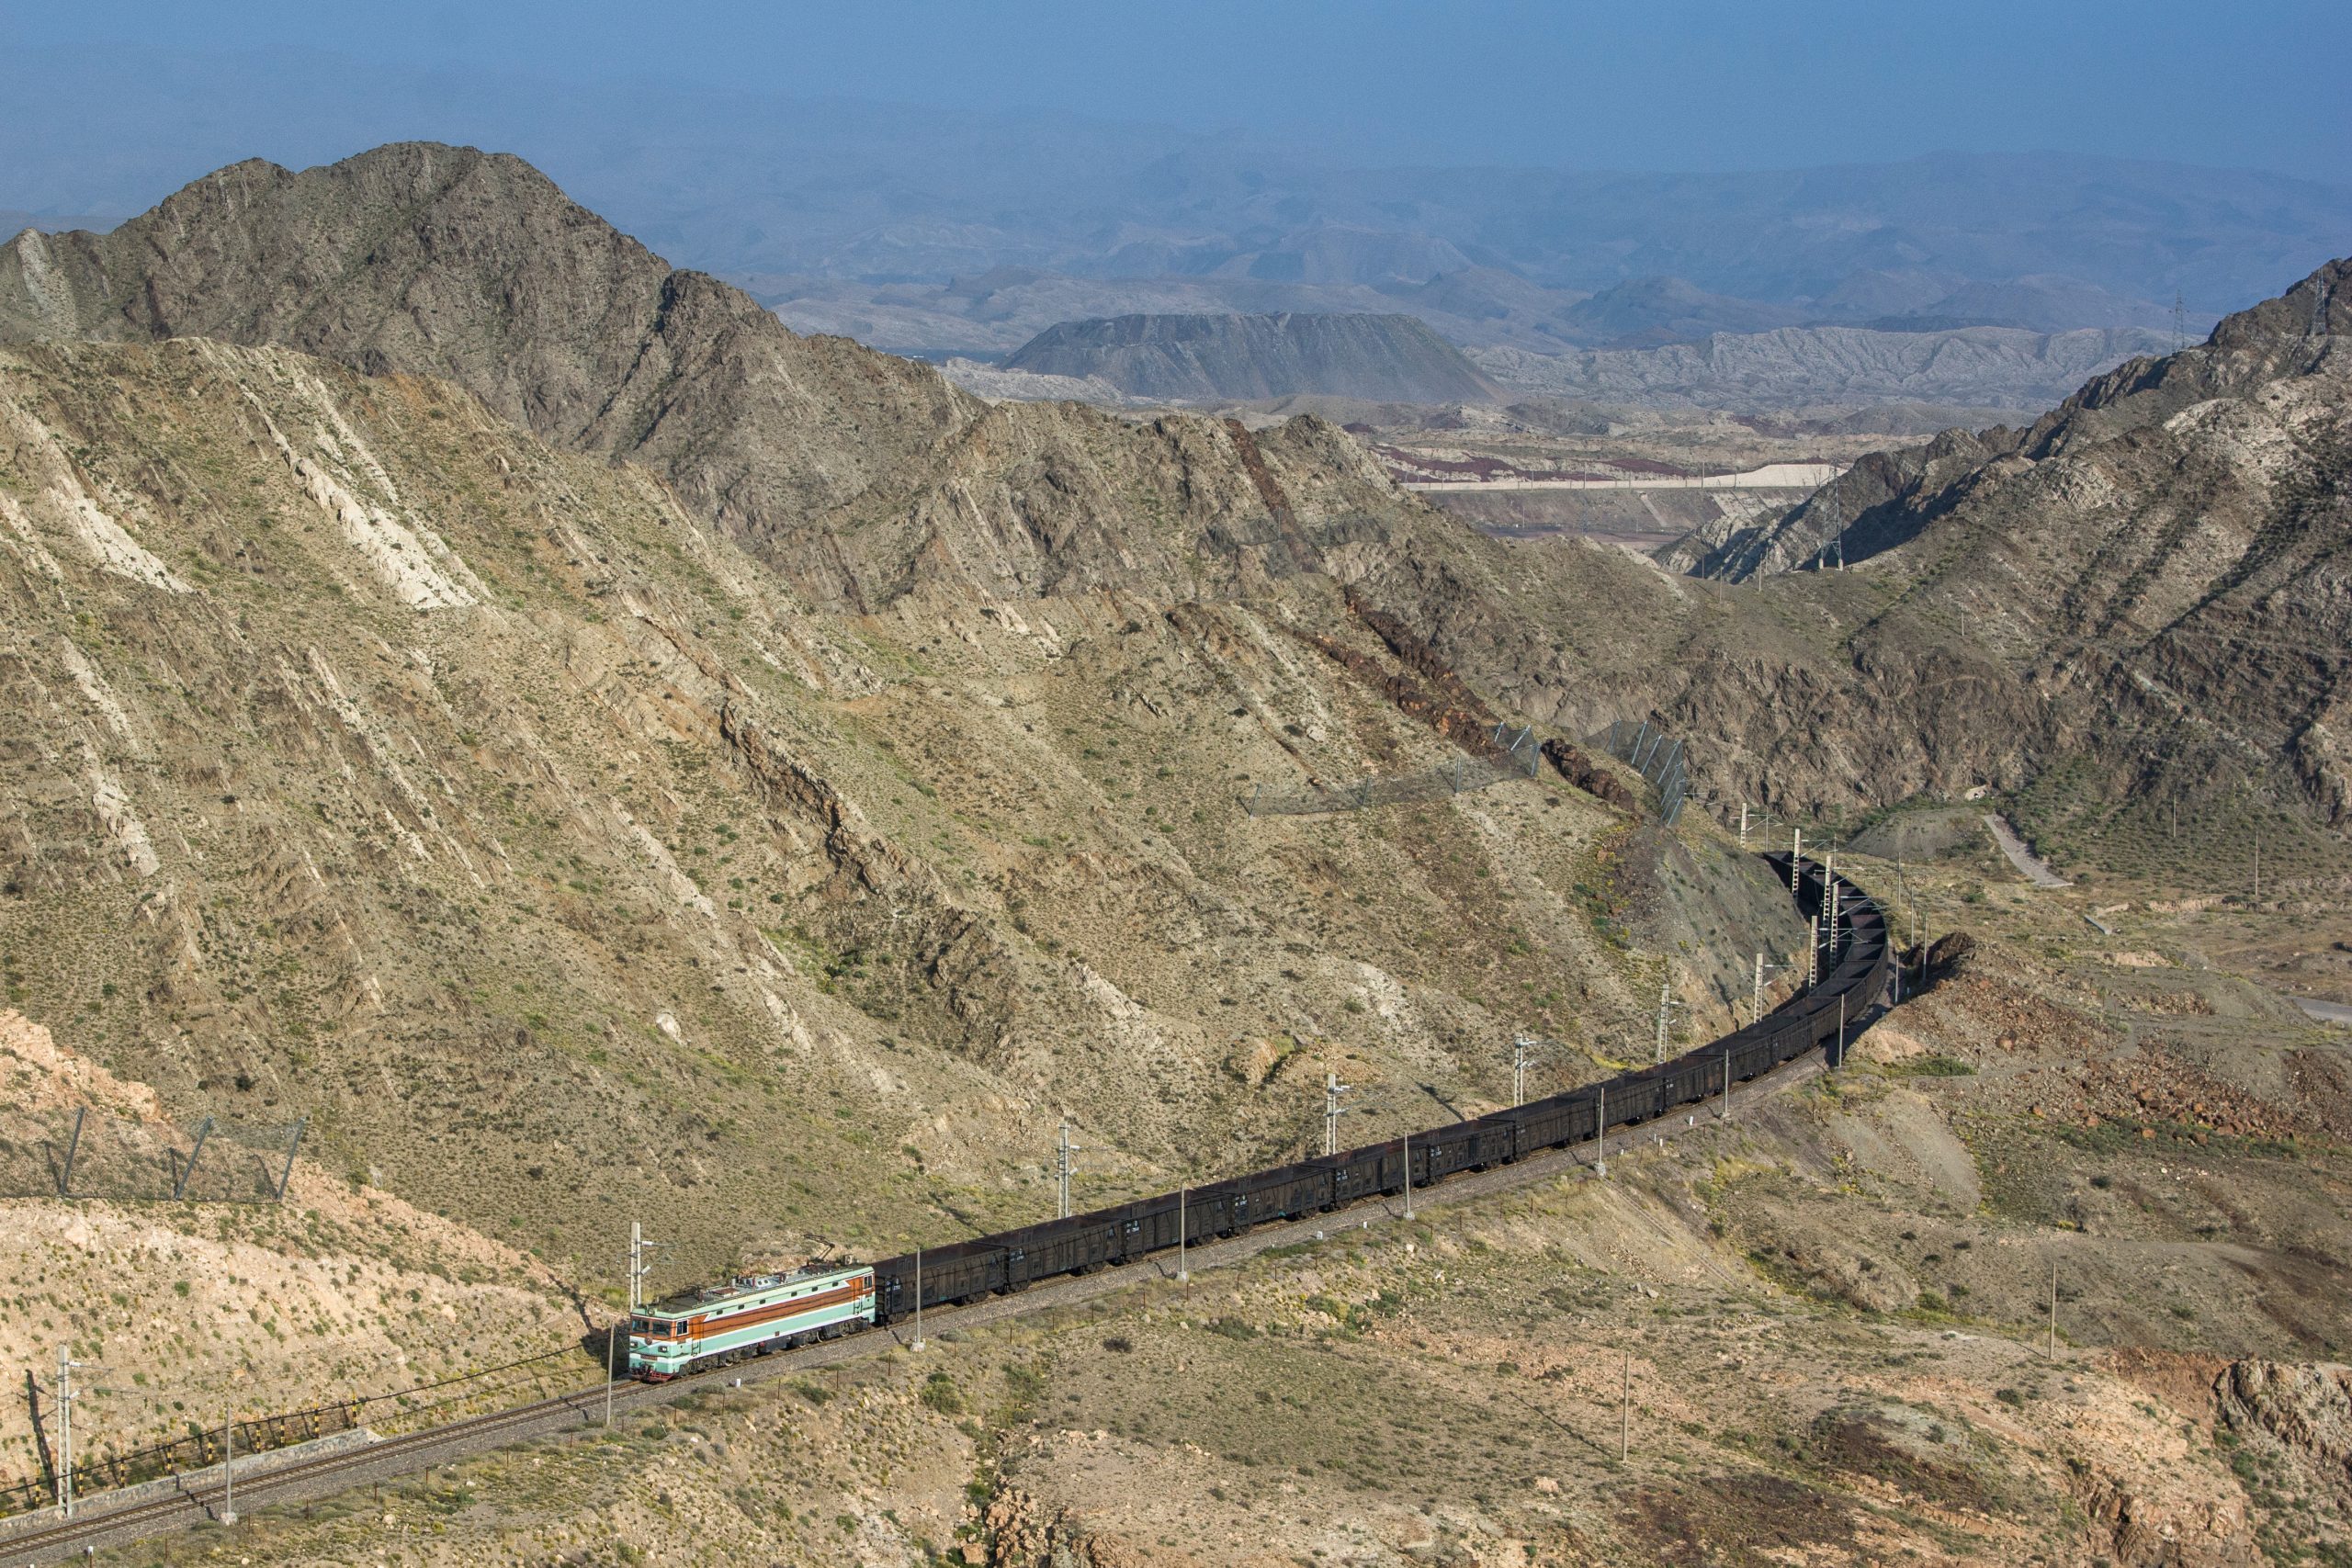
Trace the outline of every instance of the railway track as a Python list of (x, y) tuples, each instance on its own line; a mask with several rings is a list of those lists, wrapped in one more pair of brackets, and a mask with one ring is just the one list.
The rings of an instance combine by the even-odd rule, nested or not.
[[(239, 1503), (298, 1503), (401, 1476), (529, 1438), (592, 1428), (602, 1420), (608, 1390), (601, 1384), (256, 1472), (235, 1486)], [(1413, 1194), (1421, 1208), (1445, 1206), (1571, 1173), (1596, 1174), (1600, 1159), (1724, 1123), (1758, 1101), (1819, 1075), (1827, 1066), (1818, 1051), (1789, 1059), (1731, 1087), (1715, 1105), (1606, 1131), (1599, 1141), (1556, 1148), (1511, 1163), (1458, 1174)], [(127, 1543), (223, 1515), (224, 1489), (209, 1484), (113, 1507), (86, 1507), (81, 1517), (17, 1529), (0, 1523), (0, 1566), (51, 1561)], [(904, 1321), (869, 1332), (715, 1369), (662, 1383), (625, 1382), (610, 1392), (615, 1414), (659, 1405), (695, 1392), (753, 1382), (881, 1352), (913, 1339), (912, 1325)], [(974, 1328), (1173, 1276), (1174, 1255), (1162, 1251), (1092, 1273), (1066, 1275), (967, 1305), (927, 1308), (923, 1325), (935, 1335)], [(1409, 1213), (1395, 1197), (1367, 1196), (1336, 1213), (1262, 1224), (1223, 1238), (1199, 1240), (1190, 1247), (1187, 1264), (1201, 1270), (1230, 1267), (1270, 1248), (1341, 1231), (1397, 1223)], [(1873, 999), (1840, 1027), (1840, 1038), (1861, 1035), (1885, 1010)]]
[[(288, 1492), (309, 1491), (322, 1479), (333, 1479), (340, 1491), (348, 1478), (368, 1479), (369, 1472), (403, 1475), (450, 1458), (514, 1440), (515, 1436), (600, 1418), (605, 1391), (600, 1386), (469, 1417), (309, 1460), (257, 1471), (233, 1486), (237, 1503), (277, 1501)], [(201, 1519), (220, 1517), (226, 1507), (228, 1489), (216, 1483), (110, 1508), (88, 1504), (77, 1517), (0, 1534), (0, 1562), (53, 1560), (60, 1552), (125, 1542)], [(619, 1391), (616, 1408), (628, 1406), (635, 1384)]]
[[(390, 1481), (533, 1438), (594, 1429), (602, 1421), (604, 1389), (600, 1385), (409, 1434), (237, 1481), (239, 1507), (317, 1500), (372, 1482)], [(85, 1547), (107, 1549), (220, 1517), (221, 1488), (209, 1486), (112, 1510), (94, 1501), (78, 1517), (13, 1536), (0, 1524), (0, 1568), (79, 1555)], [(616, 1413), (645, 1409), (700, 1391), (753, 1383), (901, 1348), (913, 1338), (910, 1325), (904, 1325), (685, 1377), (662, 1385), (624, 1382), (616, 1389)], [(967, 1331), (1173, 1277), (1173, 1258), (1162, 1255), (1088, 1276), (1065, 1278), (970, 1306), (926, 1310), (924, 1327), (930, 1337)], [(1401, 1202), (1374, 1198), (1340, 1213), (1261, 1226), (1242, 1235), (1193, 1245), (1188, 1266), (1202, 1272), (1235, 1266), (1264, 1251), (1359, 1227), (1382, 1228), (1403, 1221)], [(1454, 1179), (1416, 1196), (1416, 1213), (1566, 1176), (1590, 1177), (1595, 1146), (1586, 1145)], [(1825, 1066), (1818, 1056), (1794, 1061), (1760, 1078), (1736, 1086), (1729, 1111), (1735, 1121), (1770, 1099), (1819, 1076)], [(1606, 1156), (1618, 1159), (1657, 1138), (1670, 1140), (1719, 1127), (1726, 1118), (1721, 1109), (1664, 1126), (1620, 1131), (1607, 1141)], [(1875, 1018), (1867, 1014), (1855, 1021), (1858, 1037)]]

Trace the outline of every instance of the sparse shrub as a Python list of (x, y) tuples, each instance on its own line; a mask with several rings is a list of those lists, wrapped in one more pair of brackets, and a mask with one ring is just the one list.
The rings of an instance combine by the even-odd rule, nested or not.
[(951, 1377), (945, 1371), (933, 1371), (919, 1393), (920, 1403), (936, 1413), (950, 1416), (958, 1415), (964, 1410), (964, 1404), (960, 1393)]

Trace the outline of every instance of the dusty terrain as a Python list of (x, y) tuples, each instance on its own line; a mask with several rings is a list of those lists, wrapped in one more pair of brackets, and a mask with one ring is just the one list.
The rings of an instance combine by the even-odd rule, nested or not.
[[(1238, 1270), (1173, 1281), (768, 1388), (701, 1395), (616, 1435), (500, 1456), (320, 1517), (258, 1518), (233, 1546), (253, 1562), (747, 1561), (1094, 1565), (1687, 1562), (2174, 1564), (2337, 1562), (2352, 1550), (2344, 1438), (2352, 1423), (2342, 1300), (2352, 1196), (2343, 1143), (2352, 1041), (2299, 1022), (2273, 998), (2217, 970), (2155, 990), (2139, 950), (2109, 950), (2065, 894), (1980, 884), (1967, 856), (1929, 866), (1854, 863), (1871, 885), (1910, 886), (1931, 930), (1964, 916), (1976, 947), (1864, 1040), (1849, 1069), (1750, 1114), (1574, 1179), (1421, 1213), (1421, 1223), (1274, 1252)], [(2198, 919), (2144, 909), (2116, 914), (2152, 952)], [(130, 1562), (202, 1561), (209, 1537), (130, 1557)]]
[[(1851, 863), (1938, 937), (1937, 987), (1871, 1036), (1850, 1075), (1580, 1183), (1433, 1213), (1423, 1232), (1267, 1258), (1229, 1277), (660, 1417), (610, 1441), (503, 1457), (387, 1500), (257, 1523), (239, 1555), (334, 1562), (359, 1558), (1002, 1562), (1874, 1560), (2234, 1562), (2342, 1548), (2345, 1043), (2267, 988), (2340, 984), (2342, 447), (2341, 265), (2188, 355), (2099, 385), (2033, 435), (1960, 436), (1878, 477), (1955, 502), (1854, 570), (1708, 581), (1577, 536), (1488, 537), (1394, 488), (1373, 453), (1333, 423), (985, 407), (914, 364), (791, 333), (713, 280), (671, 271), (514, 163), (408, 147), (302, 177), (248, 164), (192, 188), (120, 243), (19, 242), (0, 258), (0, 331), (37, 340), (0, 355), (0, 977), (12, 1022), (6, 1151), (23, 1247), (0, 1331), (35, 1371), (67, 1340), (110, 1369), (84, 1439), (123, 1444), (189, 1422), (240, 1381), (262, 1402), (372, 1395), (580, 1337), (633, 1219), (663, 1243), (657, 1290), (748, 1261), (894, 1251), (1046, 1213), (1057, 1123), (1074, 1124), (1080, 1203), (1295, 1155), (1317, 1142), (1326, 1070), (1359, 1086), (1365, 1138), (1503, 1102), (1515, 1033), (1550, 1038), (1538, 1091), (1647, 1056), (1661, 982), (1696, 1039), (1729, 1021), (1755, 954), (1795, 946), (1786, 905), (1720, 829), (1743, 798), (1804, 818), (1810, 843), (1883, 830), (1905, 859)], [(1555, 744), (1532, 774), (1375, 811), (1251, 816), (1253, 797), (1445, 769), (1511, 724)], [(304, 1154), (285, 1204), (176, 1207), (115, 1184), (188, 1157), (205, 1117), (236, 1133), (202, 1177), (251, 1189), (268, 1144), (304, 1119)], [(1638, 788), (1573, 744), (1626, 716), (1688, 739), (1698, 792), (1671, 836)], [(1983, 838), (1873, 819), (1902, 804), (2007, 812), (2073, 886), (2029, 890)], [(128, 1151), (61, 1200), (42, 1185), (74, 1104), (96, 1101)], [(1702, 421), (1656, 425), (1657, 463), (1851, 431), (1737, 432)], [(1609, 1445), (1611, 1362), (1638, 1393), (1628, 1464)], [(1496, 442), (1616, 441), (1569, 410)], [(37, 1480), (36, 1382), (0, 1455)], [(2167, 814), (2165, 780), (2211, 780), (2204, 813)], [(2053, 1263), (2064, 1344), (2037, 1364)], [(2235, 657), (2265, 624), (2296, 647)]]
[[(569, 1387), (583, 1370), (565, 1355), (535, 1371), (477, 1378), (469, 1375), (576, 1346), (589, 1322), (570, 1289), (548, 1266), (485, 1235), (298, 1157), (279, 1202), (0, 1199), (1, 1354), (11, 1367), (53, 1371), (60, 1348), (99, 1369), (83, 1379), (89, 1394), (76, 1408), (83, 1461), (123, 1455), (235, 1418), (243, 1420), (447, 1383), (434, 1393), (375, 1404), (366, 1418), (389, 1430), (430, 1404), (446, 1416), (470, 1404), (514, 1399), (541, 1381)], [(169, 1138), (154, 1092), (58, 1047), (47, 1029), (0, 1010), (0, 1140), (14, 1156), (31, 1145), (61, 1143), (59, 1109), (82, 1105), (105, 1118), (86, 1124), (78, 1192), (104, 1183), (102, 1139)], [(0, 1472), (8, 1486), (46, 1474), (51, 1455), (36, 1446), (30, 1415), (40, 1409), (45, 1439), (55, 1437), (46, 1377), (31, 1409), (20, 1396), (0, 1421)], [(213, 1161), (238, 1159), (214, 1145)]]

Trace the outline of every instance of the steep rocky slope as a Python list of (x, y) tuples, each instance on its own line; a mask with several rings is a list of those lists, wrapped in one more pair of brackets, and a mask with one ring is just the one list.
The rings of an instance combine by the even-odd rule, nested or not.
[[(559, 447), (642, 462), (662, 475), (689, 509), (746, 543), (821, 603), (860, 607), (887, 602), (925, 578), (945, 576), (984, 592), (1025, 595), (1080, 581), (1176, 584), (1166, 557), (1146, 562), (1083, 521), (1134, 481), (1136, 466), (1179, 469), (1180, 482), (1256, 501), (1250, 459), (1230, 442), (1199, 441), (1162, 426), (1147, 432), (1051, 407), (989, 410), (925, 367), (838, 339), (799, 337), (733, 288), (668, 265), (578, 207), (519, 160), (428, 144), (401, 144), (297, 175), (257, 161), (221, 170), (107, 235), (24, 233), (0, 254), (0, 340), (206, 338), (317, 353), (368, 373), (408, 372), (447, 378)], [(916, 527), (878, 525), (884, 513), (904, 518), (920, 494), (947, 497)], [(1374, 470), (1360, 468), (1365, 488), (1349, 505), (1378, 504), (1385, 490)]]
[(0, 255), (0, 339), (207, 337), (251, 344), (283, 344), (372, 372), (402, 371), (442, 376), (468, 388), (493, 410), (564, 448), (637, 458), (664, 474), (690, 504), (749, 537), (762, 537), (849, 499), (972, 422), (979, 408), (921, 367), (836, 340), (797, 336), (739, 291), (700, 274), (678, 271), (566, 198), (544, 176), (514, 158), (415, 142), (388, 146), (328, 167), (296, 174), (257, 160), (217, 171), (109, 233), (23, 234)]
[[(1965, 491), (2010, 497), (1965, 509), (1996, 540), (1929, 570), (1927, 544), (1832, 583), (1810, 573), (1767, 596), (1671, 582), (1614, 551), (1505, 550), (1398, 495), (1353, 442), (1310, 419), (1261, 434), (1183, 417), (1142, 423), (1072, 407), (978, 404), (925, 368), (833, 340), (799, 339), (730, 289), (667, 268), (510, 159), (407, 145), (297, 175), (253, 164), (198, 184), (113, 236), (23, 237), (0, 256), (0, 317), (15, 335), (145, 336), (181, 330), (293, 341), (367, 368), (446, 373), (561, 446), (653, 463), (686, 509), (777, 569), (813, 608), (856, 612), (1126, 592), (1160, 604), (1249, 599), (1294, 581), (1346, 584), (1510, 706), (1573, 732), (1646, 712), (1716, 742), (1696, 766), (1713, 797), (1818, 806), (2055, 778), (2086, 759), (2098, 776), (2076, 793), (2109, 800), (2172, 742), (2139, 711), (2158, 668), (2115, 674), (2111, 694), (2040, 634), (1996, 646), (1975, 634), (1998, 615), (2034, 615), (2114, 581), (2139, 596), (2148, 577), (2089, 552), (2064, 570), (2017, 554), (2079, 547), (2089, 531), (2048, 537), (2033, 525), (2041, 485), (2095, 496), (2109, 482), (2086, 444), (2145, 456), (2142, 492), (2177, 511), (2192, 493), (2157, 446), (2211, 449), (2243, 493), (2222, 515), (2239, 539), (2322, 536), (2261, 523), (2274, 496), (2327, 515), (2326, 410), (2342, 408), (2340, 362), (2309, 327), (2334, 286), (2232, 319), (2209, 351), (2107, 378), (2041, 434), (1951, 438), (1915, 459), (1885, 458), (1891, 486), (1910, 461), (1939, 475), (1907, 512), (1836, 491), (1863, 520), (1846, 531), (1849, 559)], [(2290, 797), (2338, 811), (2327, 681), (2257, 693), (2247, 744), (2298, 746)], [(2232, 446), (2226, 419), (2124, 430), (2191, 403), (2280, 424), (2294, 439)], [(1751, 529), (1717, 553), (1801, 559), (1827, 504), (1819, 501), (1767, 540)], [(2230, 790), (2247, 770), (2199, 742), (2179, 772)], [(2278, 474), (2231, 453), (2286, 453)]]
[[(1015, 404), (990, 410), (924, 367), (838, 339), (798, 336), (735, 288), (667, 265), (569, 199), (514, 158), (412, 142), (297, 174), (258, 161), (220, 170), (107, 235), (25, 233), (0, 252), (0, 341), (201, 337), (319, 354), (371, 375), (400, 371), (447, 378), (559, 448), (643, 463), (662, 478), (687, 509), (748, 547), (822, 607), (877, 608), (929, 581), (992, 597), (1117, 585), (1178, 597), (1253, 580), (1252, 549), (1272, 539), (1286, 560), (1315, 558), (1298, 526), (1398, 510), (1378, 468), (1326, 439), (1298, 453), (1315, 472), (1280, 492), (1267, 489), (1288, 470), (1276, 445), (1182, 422), (1139, 426), (1080, 410)], [(1131, 529), (1125, 515), (1141, 510), (1157, 520)]]
[[(1050, 597), (988, 599), (948, 571), (870, 617), (815, 613), (640, 468), (556, 453), (447, 382), (359, 376), (298, 355), (182, 338), (163, 344), (49, 346), (0, 356), (0, 694), (17, 721), (0, 733), (0, 937), (13, 995), (71, 1047), (153, 1085), (175, 1114), (312, 1121), (320, 1157), (602, 1276), (616, 1211), (640, 1214), (677, 1241), (680, 1268), (819, 1237), (865, 1249), (1037, 1212), (1054, 1119), (1068, 1111), (1091, 1145), (1084, 1192), (1302, 1148), (1317, 1125), (1320, 1058), (1400, 1086), (1387, 1114), (1402, 1125), (1503, 1092), (1510, 1032), (1527, 1023), (1578, 1043), (1564, 1071), (1587, 1071), (1656, 995), (1656, 958), (1627, 951), (1611, 867), (1632, 819), (1546, 776), (1374, 819), (1245, 817), (1249, 793), (1430, 767), (1459, 752), (1417, 645), (1348, 600), (1328, 572), (1383, 549), (1379, 529), (1312, 524), (1363, 456), (1330, 428), (1303, 423), (1255, 442), (1199, 420), (1140, 428), (1097, 415), (1058, 427), (1117, 487), (1060, 502), (1148, 575), (1236, 582), (1247, 594), (1155, 599), (1131, 586), (1079, 582)], [(921, 530), (957, 492), (918, 486), (873, 526)], [(1209, 484), (1238, 450), (1250, 465), (1233, 494)]]
[(1098, 378), (1128, 393), (1179, 401), (1246, 401), (1315, 393), (1376, 400), (1429, 403), (1494, 400), (1499, 390), (1453, 346), (1411, 315), (1288, 314), (1272, 315), (1135, 315), (1057, 323), (1029, 341), (1004, 362), (1007, 369), (1076, 378)]
[[(1689, 547), (1701, 574), (1733, 581), (1844, 563), (1864, 571), (1878, 604), (1850, 634), (1862, 669), (1916, 644), (1919, 624), (1940, 625), (2033, 694), (2044, 716), (2036, 747), (2041, 816), (2053, 832), (2080, 817), (2086, 840), (2147, 835), (2165, 814), (2210, 812), (2233, 799), (2305, 804), (2335, 828), (2352, 820), (2342, 651), (2352, 637), (2346, 485), (2352, 479), (2352, 263), (2334, 262), (2273, 301), (2224, 320), (2207, 344), (2161, 360), (2136, 360), (2096, 379), (2028, 428), (1948, 433), (1921, 446), (1873, 456), (1779, 521)], [(2128, 795), (2138, 818), (2115, 821), (2108, 807)]]
[[(304, 1157), (286, 1171), (285, 1202), (272, 1205), (2, 1198), (0, 1350), (16, 1368), (52, 1367), (61, 1343), (97, 1367), (91, 1404), (76, 1411), (83, 1459), (119, 1455), (218, 1425), (230, 1408), (242, 1419), (399, 1393), (450, 1379), (437, 1398), (466, 1397), (494, 1384), (529, 1386), (527, 1374), (470, 1382), (469, 1374), (571, 1348), (589, 1325), (569, 1287), (544, 1262)], [(50, 1030), (0, 1010), (0, 1147), (11, 1168), (56, 1128), (56, 1112), (80, 1106), (94, 1112), (81, 1143), (77, 1190), (88, 1190), (106, 1142), (164, 1128), (156, 1092), (58, 1045)], [(0, 1513), (25, 1501), (13, 1488), (43, 1477), (45, 1464), (24, 1399), (0, 1412)], [(372, 1404), (368, 1417), (383, 1425), (400, 1410), (434, 1400)], [(33, 1402), (51, 1439), (54, 1410), (44, 1389)], [(576, 1381), (580, 1367), (560, 1357), (559, 1382)], [(213, 1145), (215, 1165), (236, 1156)]]

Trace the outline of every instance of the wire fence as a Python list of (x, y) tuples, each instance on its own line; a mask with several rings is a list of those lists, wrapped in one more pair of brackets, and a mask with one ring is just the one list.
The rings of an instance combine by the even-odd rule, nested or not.
[[(565, 1373), (586, 1368), (577, 1347), (569, 1347), (407, 1388), (296, 1411), (237, 1419), (232, 1453), (242, 1457), (367, 1427), (382, 1435), (507, 1405), (518, 1391), (537, 1398), (578, 1382)], [(85, 1451), (78, 1439), (73, 1465), (74, 1495), (78, 1499), (106, 1490), (211, 1467), (232, 1450), (221, 1426), (123, 1452)], [(40, 1449), (43, 1476), (0, 1484), (0, 1518), (51, 1506), (57, 1495), (54, 1451), (45, 1435)]]
[(1373, 807), (1433, 801), (1508, 780), (1534, 776), (1542, 758), (1542, 745), (1530, 728), (1497, 724), (1487, 738), (1493, 750), (1487, 755), (1461, 755), (1414, 773), (1365, 779), (1345, 785), (1311, 785), (1304, 791), (1270, 793), (1261, 785), (1243, 802), (1249, 816), (1305, 815), (1359, 810)]
[(84, 1107), (48, 1111), (23, 1111), (0, 1116), (0, 1197), (273, 1203), (282, 1199), (308, 1119), (252, 1126), (207, 1116), (191, 1128)]
[(1683, 743), (1645, 721), (1632, 725), (1621, 720), (1590, 738), (1590, 743), (1601, 745), (1610, 754), (1634, 767), (1658, 793), (1662, 824), (1671, 827), (1678, 818), (1688, 793), (1689, 779), (1685, 766)]

